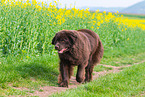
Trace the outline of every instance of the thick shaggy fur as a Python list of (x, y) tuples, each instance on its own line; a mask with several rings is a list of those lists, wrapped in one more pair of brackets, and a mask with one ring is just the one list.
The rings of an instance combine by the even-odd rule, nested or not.
[(76, 77), (77, 82), (81, 83), (84, 82), (88, 82), (92, 80), (92, 74), (94, 66), (98, 63), (99, 63), (103, 55), (104, 49), (99, 37), (96, 33), (90, 30), (86, 29), (81, 29), (79, 30), (63, 30), (57, 33), (56, 34), (52, 41), (52, 44), (55, 45), (55, 49), (59, 51), (58, 52), (60, 60), (60, 66), (59, 64), (60, 69), (60, 73), (58, 79), (59, 86), (66, 87), (68, 87), (69, 80), (71, 76), (73, 73), (73, 68), (74, 66), (78, 66)]

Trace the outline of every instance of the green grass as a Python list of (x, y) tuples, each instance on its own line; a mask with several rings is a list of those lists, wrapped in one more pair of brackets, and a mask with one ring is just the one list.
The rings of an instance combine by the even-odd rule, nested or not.
[[(45, 86), (58, 86), (57, 83), (57, 77), (59, 73), (58, 66), (59, 61), (57, 55), (53, 55), (33, 56), (28, 55), (30, 56), (9, 56), (1, 58), (0, 59), (1, 65), (0, 70), (1, 75), (0, 76), (0, 94), (4, 96), (5, 95), (9, 96), (12, 95), (27, 95), (27, 93), (29, 93), (33, 92), (37, 90), (39, 91), (40, 89), (38, 88)], [(117, 57), (112, 59), (110, 58), (111, 59), (102, 58), (104, 59), (100, 62), (103, 63), (109, 63), (109, 65), (121, 66), (124, 65), (132, 64), (144, 60), (144, 53), (140, 53), (142, 54), (138, 54), (135, 56), (131, 56), (127, 55), (124, 57)], [(95, 65), (94, 71), (98, 72), (99, 71), (109, 70), (113, 69), (111, 68), (98, 65), (96, 67)], [(12, 88), (14, 87), (23, 87), (29, 89), (27, 90), (22, 90)], [(75, 77), (76, 71), (76, 70), (75, 68), (74, 75)], [(131, 60), (133, 59), (135, 60), (131, 61), (128, 63), (129, 60)], [(116, 59), (118, 63), (118, 64), (116, 63), (115, 65)], [(124, 67), (123, 69), (125, 69)]]
[[(53, 56), (45, 55), (43, 56), (28, 56), (30, 57), (24, 56), (16, 56), (18, 57), (11, 56), (5, 57), (0, 59), (1, 64), (0, 69), (1, 70), (0, 73), (0, 91), (3, 93), (1, 94), (10, 95), (24, 95), (28, 92), (31, 92), (31, 90), (39, 90), (39, 87), (44, 86), (57, 86), (57, 77), (59, 72), (58, 69), (58, 60), (57, 56)], [(28, 91), (23, 91), (12, 88), (13, 87), (23, 87), (28, 88)]]
[(62, 93), (52, 95), (52, 97), (61, 97), (59, 96), (68, 97), (90, 97), (88, 96), (95, 97), (114, 97), (118, 96), (120, 97), (137, 96), (141, 96), (141, 94), (143, 94), (145, 90), (145, 76), (144, 78), (145, 72), (144, 73), (145, 67), (145, 63), (141, 63), (143, 64), (133, 65), (132, 67), (126, 68), (122, 72), (114, 74), (109, 74), (105, 76), (100, 77), (96, 80), (87, 84), (82, 85), (75, 89), (71, 89), (66, 91), (67, 92), (60, 92)]
[(106, 71), (114, 69), (111, 67), (106, 67), (101, 65), (97, 65), (96, 67), (95, 65), (94, 71), (98, 72), (101, 71), (105, 71), (106, 69)]
[[(118, 57), (117, 57), (103, 58), (101, 62), (103, 64), (115, 66), (129, 65), (129, 64), (141, 62), (143, 59), (144, 61), (145, 53), (145, 52), (142, 52), (138, 54), (126, 55)], [(123, 51), (122, 54), (124, 53)]]

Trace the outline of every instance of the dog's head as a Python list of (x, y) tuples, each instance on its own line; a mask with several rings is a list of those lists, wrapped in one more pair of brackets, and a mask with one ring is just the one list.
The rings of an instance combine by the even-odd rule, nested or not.
[(74, 32), (75, 31), (69, 30), (63, 30), (57, 33), (56, 34), (52, 40), (52, 44), (55, 45), (55, 49), (58, 50), (58, 53), (64, 53), (68, 51), (69, 51), (70, 48), (75, 44), (77, 37)]

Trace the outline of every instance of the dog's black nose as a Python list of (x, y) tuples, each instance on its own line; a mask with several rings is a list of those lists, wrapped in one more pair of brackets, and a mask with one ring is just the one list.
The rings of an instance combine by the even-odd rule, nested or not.
[(59, 46), (55, 45), (55, 49), (58, 50), (59, 48)]

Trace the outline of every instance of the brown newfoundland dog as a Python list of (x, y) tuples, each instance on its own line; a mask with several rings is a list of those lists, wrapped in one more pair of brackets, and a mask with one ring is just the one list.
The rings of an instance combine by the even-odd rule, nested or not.
[(92, 75), (93, 69), (95, 64), (99, 63), (103, 55), (104, 50), (101, 42), (98, 35), (94, 32), (90, 30), (86, 29), (82, 29), (78, 30), (63, 30), (57, 33), (56, 34), (52, 41), (52, 44), (55, 45), (55, 49), (58, 50), (58, 54), (60, 59), (60, 66), (59, 64), (60, 69), (60, 73), (58, 78), (58, 82), (59, 86), (64, 87), (68, 87), (69, 80), (71, 76), (73, 73), (73, 68), (74, 66), (78, 66), (76, 77), (77, 82), (81, 83), (84, 82), (90, 82), (88, 81), (92, 80)]

